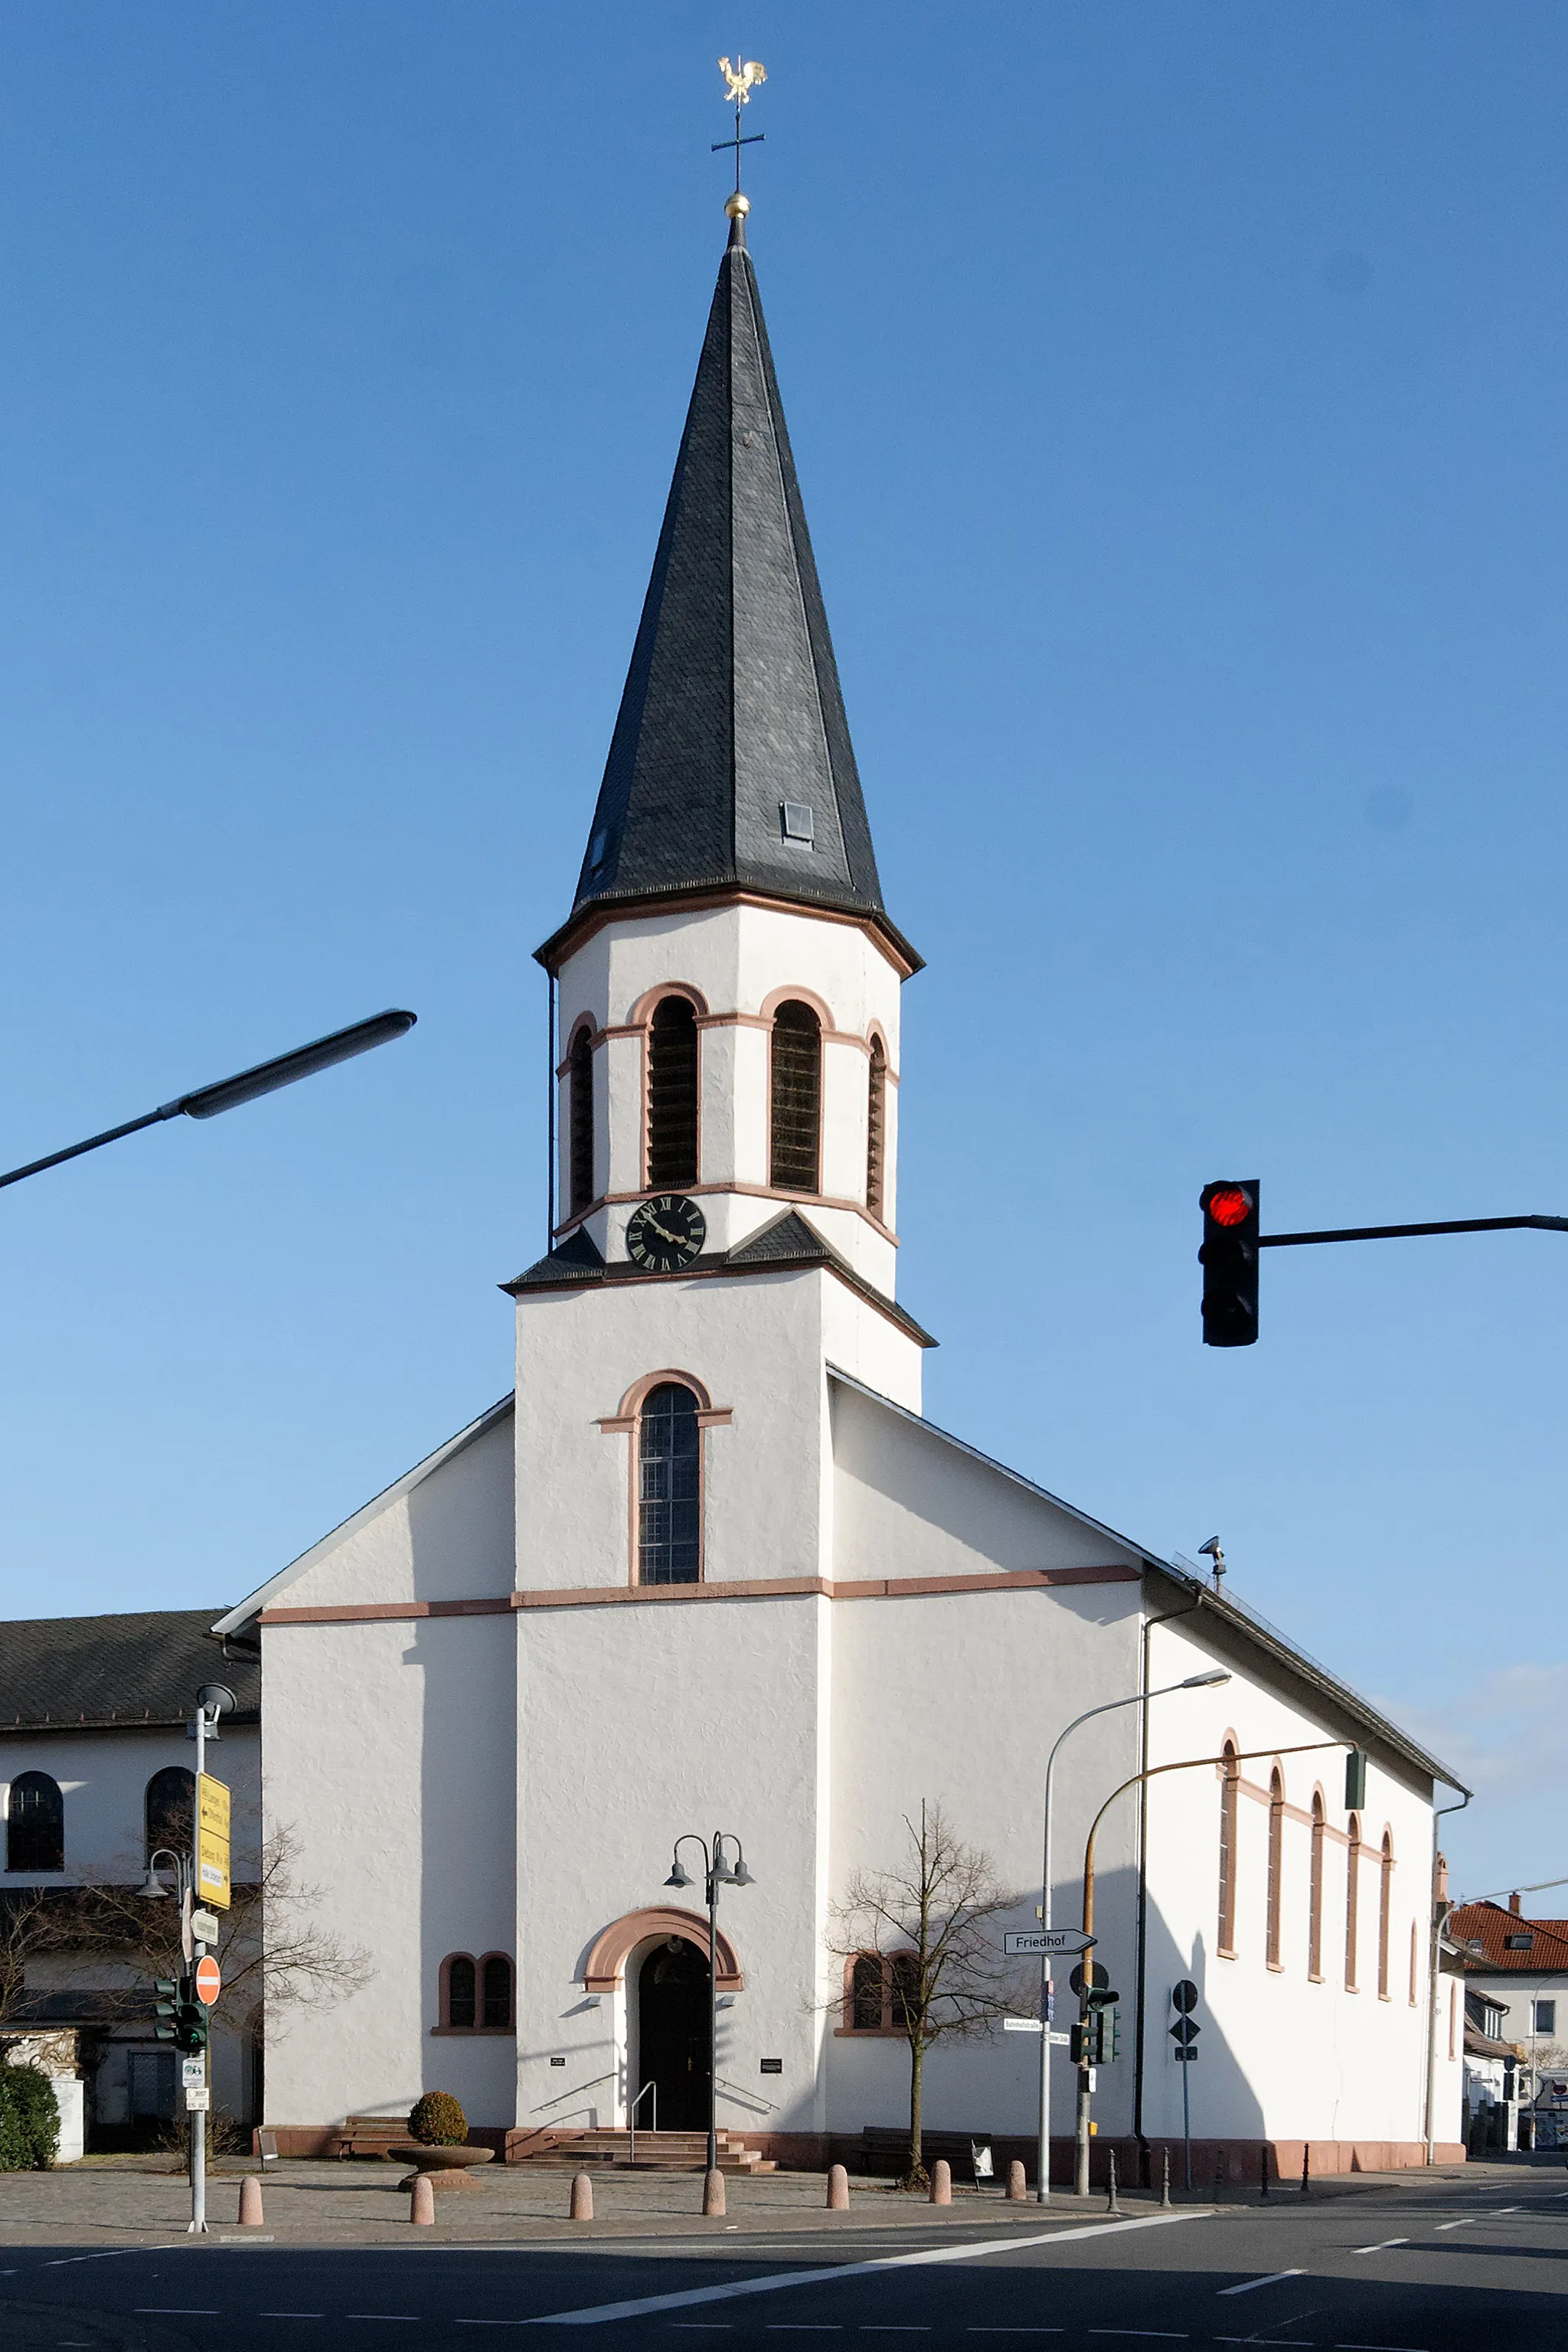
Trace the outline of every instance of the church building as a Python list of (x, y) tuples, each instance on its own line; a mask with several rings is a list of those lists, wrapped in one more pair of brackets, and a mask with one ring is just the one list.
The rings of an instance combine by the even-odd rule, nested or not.
[[(1120, 2049), (1095, 2081), (1096, 2147), (1180, 2147), (1184, 2080), (1200, 2160), (1326, 2168), (1459, 2154), (1460, 2052), (1431, 1939), (1436, 1759), (1219, 1591), (922, 1417), (923, 1328), (897, 1294), (901, 989), (921, 962), (885, 903), (738, 195), (624, 692), (569, 913), (538, 951), (557, 1003), (558, 1192), (550, 1253), (515, 1276), (515, 1389), (217, 1622), (215, 1632), (261, 1643), (265, 1823), (290, 1830), (327, 1931), (370, 1956), (363, 1989), (268, 2024), (265, 2120), (302, 2152), (352, 2116), (400, 2116), (424, 2089), (446, 2089), (514, 2161), (629, 2124), (689, 2130), (707, 2123), (709, 1928), (693, 1834), (723, 1833), (746, 1865), (720, 1898), (719, 2123), (758, 2158), (820, 2166), (907, 2117), (909, 2059), (897, 2022), (895, 1956), (847, 1944), (843, 1906), (857, 1874), (904, 1867), (923, 1801), (1016, 1893), (994, 1932), (1036, 1927), (1046, 1754), (1072, 1718), (1104, 1706), (1063, 1748), (1055, 1780), (1053, 1917), (1079, 1922), (1095, 1817), (1094, 1934), (1119, 2004)], [(926, 2063), (926, 2126), (1031, 2147), (1041, 2046), (1026, 1967), (1015, 2031), (942, 2041)], [(1078, 2072), (1049, 2044), (1058, 2165), (1065, 2167)], [(1177, 2063), (1173, 1989), (1196, 1986), (1197, 2060)], [(1058, 1966), (1057, 2027), (1076, 2010)]]

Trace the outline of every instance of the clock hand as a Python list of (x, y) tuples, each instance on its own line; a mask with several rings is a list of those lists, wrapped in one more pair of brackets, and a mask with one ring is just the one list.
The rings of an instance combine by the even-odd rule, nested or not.
[(672, 1232), (668, 1228), (660, 1224), (650, 1216), (644, 1220), (647, 1228), (678, 1248), (686, 1246), (686, 1237)]

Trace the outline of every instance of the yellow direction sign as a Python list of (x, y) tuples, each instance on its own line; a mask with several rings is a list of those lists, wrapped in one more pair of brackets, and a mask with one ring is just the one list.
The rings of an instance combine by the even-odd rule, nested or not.
[(206, 1904), (225, 1910), (230, 1906), (230, 1792), (227, 1786), (204, 1771), (197, 1780), (197, 1815), (198, 1821), (196, 1888), (199, 1898)]

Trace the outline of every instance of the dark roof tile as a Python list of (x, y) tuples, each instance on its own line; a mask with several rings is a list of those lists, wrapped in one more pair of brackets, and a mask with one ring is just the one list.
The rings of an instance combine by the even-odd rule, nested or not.
[(237, 1695), (239, 1719), (258, 1720), (260, 1704), (260, 1663), (212, 1638), (209, 1631), (222, 1605), (202, 1610), (0, 1622), (0, 1730), (171, 1724), (190, 1719), (198, 1688), (205, 1682), (226, 1683)]

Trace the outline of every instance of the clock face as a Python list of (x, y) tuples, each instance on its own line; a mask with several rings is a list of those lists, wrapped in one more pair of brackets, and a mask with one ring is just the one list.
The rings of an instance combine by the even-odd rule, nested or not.
[(642, 1203), (634, 1213), (627, 1225), (627, 1251), (631, 1261), (644, 1270), (669, 1274), (689, 1265), (700, 1254), (706, 1236), (706, 1221), (697, 1202), (683, 1195), (661, 1195)]

